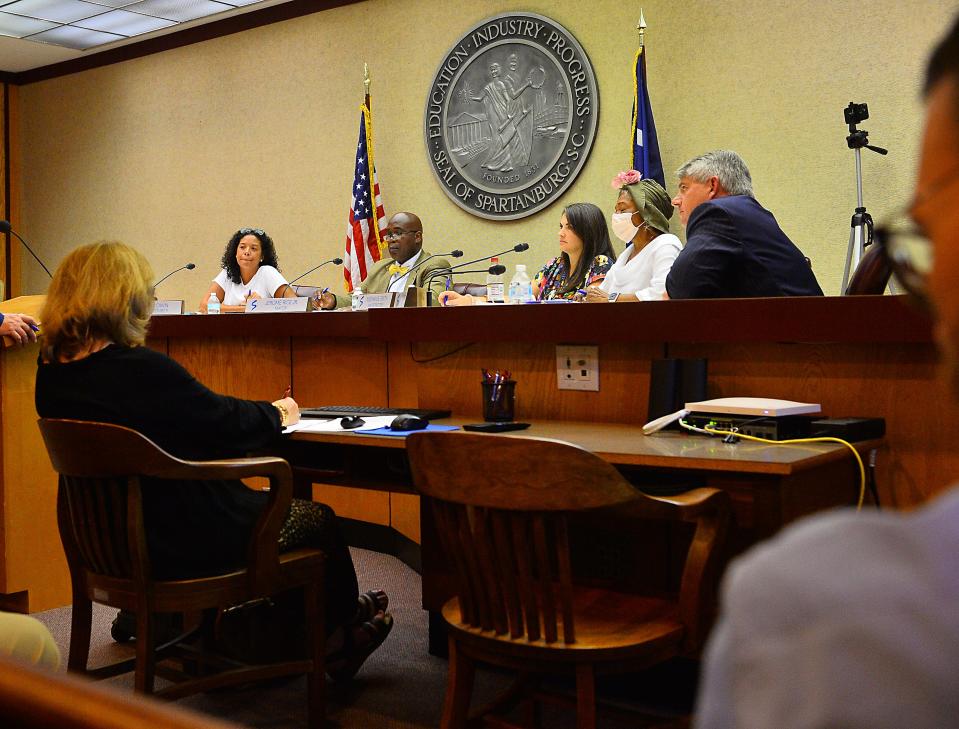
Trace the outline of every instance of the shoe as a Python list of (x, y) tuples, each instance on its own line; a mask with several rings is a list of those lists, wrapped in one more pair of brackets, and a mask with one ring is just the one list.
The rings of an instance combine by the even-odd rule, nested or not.
[[(393, 627), (393, 618), (391, 614), (380, 612), (372, 620), (364, 621), (356, 625), (346, 626), (343, 632), (344, 636), (343, 647), (326, 656), (327, 673), (333, 681), (338, 683), (347, 681), (353, 678), (367, 658), (383, 643)], [(369, 640), (361, 646), (356, 645), (354, 631), (357, 626), (368, 635)]]
[(378, 589), (365, 592), (359, 595), (358, 600), (358, 607), (356, 617), (356, 622), (366, 622), (374, 619), (378, 613), (387, 611), (389, 603), (389, 598), (386, 592)]

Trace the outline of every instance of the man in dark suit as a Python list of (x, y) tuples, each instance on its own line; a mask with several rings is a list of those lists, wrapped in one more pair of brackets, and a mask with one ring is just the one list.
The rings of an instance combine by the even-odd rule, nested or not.
[(666, 281), (668, 298), (727, 298), (822, 295), (822, 291), (805, 257), (783, 232), (772, 214), (753, 198), (750, 174), (742, 158), (733, 151), (717, 150), (690, 160), (678, 170), (679, 190), (673, 202), (687, 231), (687, 244), (674, 262)]
[[(410, 212), (398, 212), (389, 219), (383, 238), (387, 243), (390, 258), (383, 258), (371, 268), (366, 278), (358, 287), (365, 293), (405, 292), (409, 286), (424, 287), (430, 275), (439, 269), (449, 269), (451, 265), (445, 257), (433, 257), (423, 249), (423, 230), (421, 220)], [(327, 292), (321, 299), (321, 308), (328, 309), (344, 307), (351, 305), (351, 297)], [(430, 281), (430, 289), (433, 293), (432, 300), (437, 301), (440, 292), (444, 290), (444, 281), (442, 276)]]

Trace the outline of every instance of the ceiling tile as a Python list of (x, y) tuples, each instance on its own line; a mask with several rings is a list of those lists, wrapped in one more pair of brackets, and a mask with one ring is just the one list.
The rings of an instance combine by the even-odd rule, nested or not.
[(106, 12), (106, 7), (79, 0), (18, 0), (2, 7), (3, 12), (16, 14), (54, 22), (68, 23)]
[(9, 14), (0, 11), (0, 35), (8, 36), (19, 38), (26, 36), (52, 28), (57, 27), (57, 23)]
[(30, 36), (30, 40), (44, 42), (79, 50), (85, 50), (92, 47), (109, 43), (122, 39), (123, 37), (115, 34), (73, 27), (65, 25)]
[(184, 22), (234, 9), (233, 7), (227, 4), (213, 0), (142, 0), (132, 5), (127, 6), (127, 10), (180, 22)]
[(121, 10), (114, 10), (85, 20), (77, 21), (74, 25), (78, 27), (113, 33), (129, 37), (158, 30), (176, 24), (174, 21), (164, 19)]
[(95, 4), (107, 6), (113, 8), (119, 8), (133, 4), (141, 0), (87, 0), (87, 1)]

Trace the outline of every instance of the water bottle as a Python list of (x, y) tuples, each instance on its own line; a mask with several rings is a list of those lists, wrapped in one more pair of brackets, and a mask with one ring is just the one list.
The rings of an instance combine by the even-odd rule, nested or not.
[(509, 302), (515, 304), (523, 303), (534, 300), (531, 280), (526, 272), (526, 265), (517, 263), (514, 275), (510, 281), (509, 290)]
[[(488, 303), (504, 303), (504, 282), (502, 274), (494, 274), (488, 273), (486, 278), (487, 296)], [(491, 266), (497, 265), (499, 261), (497, 257), (490, 258)]]
[(207, 305), (207, 314), (221, 314), (221, 307), (219, 299), (215, 293), (211, 293)]
[(351, 309), (355, 311), (361, 309), (364, 301), (364, 293), (361, 288), (358, 286), (353, 289), (351, 299)]

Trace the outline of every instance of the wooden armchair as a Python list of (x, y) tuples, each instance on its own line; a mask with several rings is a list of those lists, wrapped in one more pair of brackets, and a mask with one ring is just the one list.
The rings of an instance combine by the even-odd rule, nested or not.
[[(572, 674), (576, 681), (577, 728), (595, 727), (595, 674), (638, 670), (675, 656), (697, 654), (711, 621), (719, 550), (729, 523), (728, 495), (716, 489), (698, 489), (672, 498), (649, 497), (636, 490), (612, 466), (588, 451), (560, 441), (466, 433), (417, 433), (409, 436), (407, 446), (416, 490), (430, 499), (437, 530), (456, 577), (455, 596), (442, 608), (448, 626), (450, 663), (441, 727), (466, 727), (476, 660), (520, 671), (522, 679), (503, 701), (474, 714), (469, 725), (491, 709), (501, 713), (516, 702), (519, 685), (530, 685), (529, 674)], [(605, 509), (630, 518), (693, 522), (696, 528), (685, 561), (679, 595), (663, 597), (640, 596), (573, 584), (568, 523), (574, 513)]]
[(132, 695), (115, 687), (60, 673), (54, 673), (5, 659), (0, 659), (0, 726), (9, 729), (240, 729), (239, 725), (212, 718), (186, 709), (162, 703), (141, 695)]
[[(58, 524), (71, 575), (73, 602), (68, 670), (101, 679), (134, 669), (136, 690), (171, 699), (228, 685), (302, 673), (308, 674), (309, 727), (318, 727), (323, 723), (325, 635), (320, 594), (325, 556), (319, 549), (301, 549), (279, 554), (278, 535), (291, 503), (292, 479), (289, 465), (280, 458), (250, 458), (192, 463), (174, 458), (138, 432), (117, 425), (67, 420), (40, 419), (39, 426), (55, 470), (59, 473)], [(218, 575), (192, 579), (154, 580), (146, 547), (140, 477), (185, 480), (239, 479), (255, 476), (269, 477), (269, 501), (252, 534), (246, 565)], [(294, 588), (303, 588), (308, 636), (307, 659), (251, 666), (217, 655), (212, 649), (212, 614), (218, 609), (273, 595)], [(92, 601), (136, 613), (136, 658), (88, 671)], [(155, 613), (206, 612), (199, 636), (188, 635), (157, 647)], [(154, 693), (155, 675), (175, 682)], [(175, 670), (162, 663), (168, 657), (182, 665)]]

